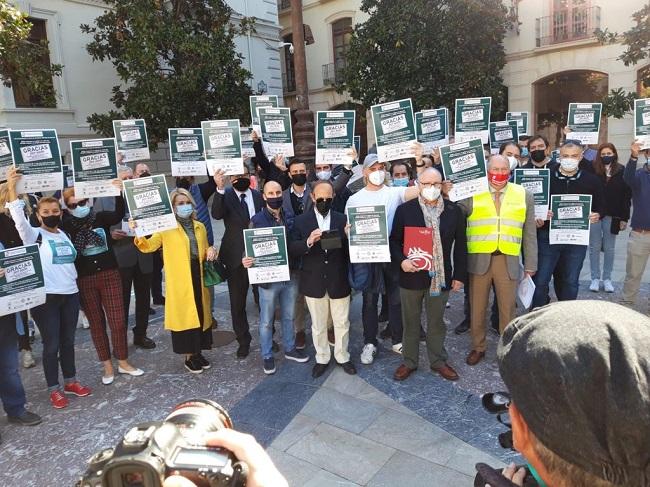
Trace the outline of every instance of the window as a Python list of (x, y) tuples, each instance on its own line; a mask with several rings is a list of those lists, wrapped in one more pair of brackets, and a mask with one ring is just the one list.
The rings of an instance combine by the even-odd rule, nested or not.
[(346, 60), (348, 48), (351, 40), (352, 32), (352, 18), (344, 18), (339, 20), (338, 20), (332, 24), (332, 29), (335, 71), (338, 78), (338, 74), (346, 65)]
[[(284, 61), (283, 65), (284, 69), (283, 78), (283, 82), (284, 92), (292, 92), (296, 90), (295, 69), (294, 59), (292, 54), (290, 53), (289, 46), (285, 46), (283, 49), (283, 53)], [(284, 43), (293, 43), (292, 34), (288, 34), (282, 38)]]
[[(55, 106), (47, 105), (37, 96), (32, 94), (27, 86), (18, 79), (12, 79), (12, 86), (16, 108), (27, 108), (36, 107), (55, 108)], [(30, 18), (28, 19), (32, 24), (32, 28), (29, 36), (28, 41), (35, 44), (39, 44), (43, 42), (47, 42), (46, 20)], [(40, 61), (44, 66), (50, 67), (50, 62), (49, 55), (45, 54)]]
[(650, 65), (649, 65), (642, 68), (637, 71), (637, 91), (639, 98), (646, 98), (650, 97)]

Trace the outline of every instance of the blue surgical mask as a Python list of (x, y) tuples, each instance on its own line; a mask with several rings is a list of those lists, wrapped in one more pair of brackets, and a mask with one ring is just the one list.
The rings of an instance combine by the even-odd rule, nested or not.
[(392, 180), (392, 184), (393, 186), (402, 187), (407, 187), (409, 183), (409, 178), (407, 177), (405, 178), (393, 178)]
[(527, 158), (529, 155), (529, 151), (527, 147), (523, 147), (522, 149), (521, 147), (521, 155), (523, 158)]
[(317, 172), (316, 173), (316, 177), (320, 180), (330, 180), (331, 176), (331, 171), (319, 171)]
[(71, 215), (77, 218), (82, 219), (86, 217), (87, 217), (90, 212), (91, 208), (88, 206), (78, 206), (74, 209), (70, 211)]
[(176, 214), (181, 218), (189, 218), (192, 214), (194, 210), (192, 205), (188, 203), (187, 204), (183, 204), (179, 205), (176, 206)]

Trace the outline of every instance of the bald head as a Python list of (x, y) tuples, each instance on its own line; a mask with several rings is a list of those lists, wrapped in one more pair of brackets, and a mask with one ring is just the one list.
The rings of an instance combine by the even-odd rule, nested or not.
[(148, 165), (145, 163), (138, 163), (135, 167), (134, 174), (136, 178), (141, 177), (147, 176), (151, 174)]
[(418, 178), (418, 182), (422, 184), (433, 184), (442, 182), (442, 177), (439, 171), (435, 169), (431, 168), (427, 168), (419, 174)]

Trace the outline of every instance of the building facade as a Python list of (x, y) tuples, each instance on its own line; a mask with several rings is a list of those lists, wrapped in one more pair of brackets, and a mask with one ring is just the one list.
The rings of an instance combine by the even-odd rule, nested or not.
[[(641, 0), (503, 0), (514, 23), (504, 39), (507, 63), (503, 71), (504, 84), (508, 89), (508, 110), (513, 111), (529, 111), (534, 131), (546, 135), (554, 146), (560, 141), (570, 102), (596, 102), (611, 89), (622, 88), (632, 91), (637, 89), (647, 66), (642, 65), (627, 67), (616, 59), (623, 51), (622, 45), (600, 45), (592, 34), (599, 27), (621, 32), (629, 29), (632, 25), (631, 15), (645, 4)], [(360, 11), (361, 0), (304, 0), (303, 9), (304, 21), (313, 33), (314, 43), (306, 47), (310, 104), (313, 111), (337, 108), (351, 103), (347, 96), (336, 93), (334, 86), (340, 67), (345, 64), (345, 46), (353, 26), (366, 20), (366, 14)], [(633, 130), (631, 115), (621, 120), (603, 118), (601, 125), (601, 142), (609, 140), (625, 153), (630, 144)], [(286, 48), (282, 54), (285, 105), (293, 106), (295, 99), (291, 55)], [(291, 20), (288, 0), (278, 0), (281, 35), (287, 42), (291, 42)], [(368, 146), (373, 144), (372, 126), (357, 122), (357, 126), (365, 126)], [(364, 110), (360, 107), (359, 112), (365, 116)]]

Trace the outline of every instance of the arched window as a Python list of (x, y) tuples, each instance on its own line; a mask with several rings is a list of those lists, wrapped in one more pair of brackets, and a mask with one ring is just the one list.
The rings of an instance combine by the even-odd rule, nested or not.
[[(283, 89), (284, 93), (296, 91), (295, 68), (293, 55), (290, 52), (289, 46), (285, 46), (283, 49)], [(282, 39), (284, 43), (293, 43), (292, 34), (284, 35)]]

